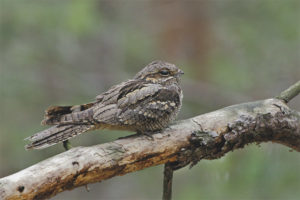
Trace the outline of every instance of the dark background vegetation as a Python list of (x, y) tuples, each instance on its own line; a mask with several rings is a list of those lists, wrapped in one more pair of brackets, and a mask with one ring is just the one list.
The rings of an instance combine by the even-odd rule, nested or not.
[[(300, 78), (300, 0), (252, 0), (244, 1), (232, 0), (226, 1), (210, 0), (177, 2), (170, 1), (79, 1), (32, 1), (1, 0), (0, 11), (0, 171), (0, 177), (6, 176), (63, 151), (62, 144), (43, 150), (24, 151), (24, 138), (45, 128), (39, 124), (43, 116), (44, 109), (51, 105), (79, 104), (91, 101), (96, 96), (113, 85), (130, 78), (143, 67), (153, 60), (159, 59), (174, 63), (185, 71), (182, 83), (184, 90), (184, 104), (178, 119), (183, 119), (237, 103), (273, 97)], [(251, 145), (242, 150), (235, 151), (218, 160), (201, 162), (190, 170), (185, 168), (175, 172), (173, 196), (175, 200), (194, 199), (298, 199), (300, 195), (300, 157), (298, 152), (289, 152), (289, 148), (276, 144), (262, 144), (261, 146)], [(91, 192), (86, 192), (84, 187), (57, 195), (54, 199), (160, 199), (162, 194), (162, 165), (120, 177), (116, 177), (101, 183), (89, 185)], [(74, 146), (82, 145), (87, 146), (107, 142), (132, 133), (113, 131), (97, 131), (77, 137), (71, 141)], [(300, 110), (299, 96), (291, 102), (290, 107)]]

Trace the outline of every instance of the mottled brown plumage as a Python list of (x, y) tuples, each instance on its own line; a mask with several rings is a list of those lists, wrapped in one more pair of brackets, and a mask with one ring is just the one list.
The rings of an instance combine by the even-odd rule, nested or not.
[(26, 149), (34, 148), (39, 149), (48, 147), (90, 130), (99, 129), (109, 129), (134, 131), (147, 134), (161, 130), (167, 127), (170, 122), (176, 117), (181, 107), (182, 93), (180, 86), (180, 76), (184, 73), (173, 64), (160, 61), (153, 61), (142, 70), (132, 79), (114, 86), (107, 91), (97, 96), (95, 101), (87, 104), (72, 106), (52, 106), (45, 111), (45, 115), (42, 125), (53, 125), (52, 127), (27, 138), (32, 144), (26, 145)]

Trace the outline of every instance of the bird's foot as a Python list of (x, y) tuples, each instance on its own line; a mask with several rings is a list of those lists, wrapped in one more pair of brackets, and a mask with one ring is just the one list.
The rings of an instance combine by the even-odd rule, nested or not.
[(153, 135), (152, 134), (156, 133), (154, 132), (136, 132), (140, 135), (142, 135), (146, 136), (146, 138), (153, 141), (154, 139)]
[(151, 135), (156, 133), (154, 132), (144, 132), (138, 131), (137, 134), (133, 135), (130, 135), (117, 138), (120, 139), (124, 139), (132, 137), (138, 135), (142, 135), (146, 136), (146, 138), (153, 141), (154, 139), (153, 135)]

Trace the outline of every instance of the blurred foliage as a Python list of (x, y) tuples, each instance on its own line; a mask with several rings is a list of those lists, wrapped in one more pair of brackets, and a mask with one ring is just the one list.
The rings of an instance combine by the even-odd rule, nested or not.
[[(38, 126), (46, 106), (58, 104), (62, 105), (86, 103), (112, 85), (129, 78), (152, 60), (160, 59), (175, 63), (185, 71), (182, 84), (184, 88), (184, 103), (179, 119), (186, 118), (236, 103), (272, 97), (300, 78), (300, 24), (300, 2), (296, 0), (230, 1), (207, 0), (197, 1), (91, 1), (68, 1), (0, 0), (0, 164), (0, 177), (6, 176), (63, 151), (62, 145), (58, 145), (41, 151), (25, 151), (23, 138), (45, 128)], [(251, 145), (240, 151), (233, 152), (218, 160), (201, 162), (190, 170), (187, 168), (176, 171), (174, 179), (174, 199), (297, 199), (300, 195), (300, 158), (298, 152), (289, 152), (288, 148), (273, 144), (262, 144), (262, 147)], [(84, 187), (60, 194), (52, 199), (160, 199), (162, 192), (162, 165), (95, 184), (90, 185), (91, 192), (86, 193)], [(114, 131), (96, 131), (72, 139), (73, 145), (90, 145), (106, 142), (131, 133)], [(300, 110), (300, 102), (298, 97), (291, 102), (290, 107)]]

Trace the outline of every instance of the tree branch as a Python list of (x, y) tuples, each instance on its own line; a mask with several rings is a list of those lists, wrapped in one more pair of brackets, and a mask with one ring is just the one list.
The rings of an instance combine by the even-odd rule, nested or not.
[(300, 92), (300, 81), (298, 81), (298, 82), (291, 86), (280, 94), (277, 98), (282, 100), (286, 102), (287, 103), (293, 98), (299, 94)]
[[(154, 140), (150, 140), (145, 136), (134, 135), (130, 137), (103, 144), (87, 147), (77, 147), (43, 161), (23, 170), (9, 176), (0, 179), (0, 199), (43, 199), (51, 197), (58, 193), (91, 183), (97, 182), (117, 176), (136, 171), (149, 167), (170, 162), (180, 167), (190, 164), (195, 165), (200, 159), (216, 159), (222, 157), (228, 152), (241, 148), (250, 143), (273, 142), (282, 144), (300, 152), (300, 116), (299, 112), (291, 110), (284, 102), (278, 99), (268, 99), (265, 100), (241, 104), (228, 107), (189, 119), (178, 122), (172, 125), (164, 131), (153, 135)], [(289, 99), (291, 95), (287, 95)]]

